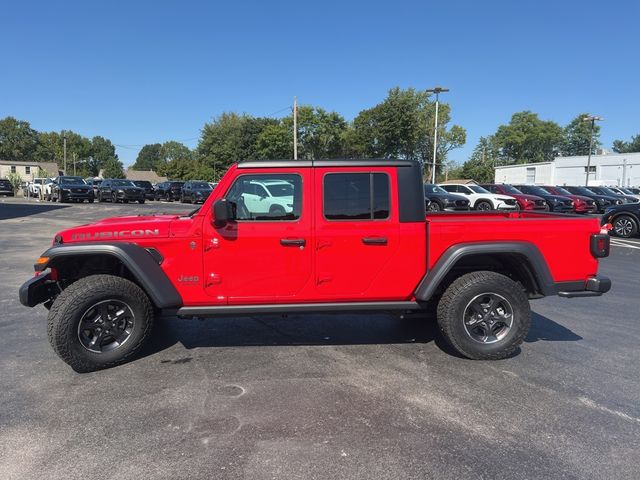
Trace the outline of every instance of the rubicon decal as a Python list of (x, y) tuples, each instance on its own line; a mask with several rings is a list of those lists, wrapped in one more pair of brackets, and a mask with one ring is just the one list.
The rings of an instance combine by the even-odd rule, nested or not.
[(98, 232), (76, 233), (72, 234), (72, 240), (90, 240), (114, 238), (151, 237), (159, 236), (159, 229), (139, 229), (137, 230), (131, 230), (109, 231)]

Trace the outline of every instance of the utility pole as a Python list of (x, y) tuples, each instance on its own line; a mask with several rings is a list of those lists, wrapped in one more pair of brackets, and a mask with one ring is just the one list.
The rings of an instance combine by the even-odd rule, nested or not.
[(63, 172), (65, 176), (67, 172), (66, 169), (66, 150), (67, 138), (66, 134), (63, 134), (63, 159), (64, 157), (63, 164)]
[(589, 145), (588, 158), (586, 170), (585, 187), (588, 187), (589, 176), (590, 174), (590, 169), (591, 157), (593, 145), (593, 130), (594, 132), (595, 121), (602, 121), (604, 118), (594, 115), (590, 115), (583, 117), (582, 121), (591, 123), (590, 132), (590, 141)]
[(435, 93), (436, 97), (435, 121), (434, 124), (434, 148), (433, 153), (432, 176), (431, 183), (435, 184), (436, 174), (436, 166), (437, 144), (438, 121), (439, 99), (439, 93), (448, 92), (450, 89), (438, 86), (431, 89), (427, 89), (426, 92), (429, 93)]
[(293, 144), (294, 150), (294, 160), (298, 160), (297, 137), (297, 98), (298, 97), (294, 96), (293, 109), (293, 132), (294, 140)]
[(74, 176), (76, 176), (76, 162), (77, 154), (75, 151), (73, 154), (73, 166)]

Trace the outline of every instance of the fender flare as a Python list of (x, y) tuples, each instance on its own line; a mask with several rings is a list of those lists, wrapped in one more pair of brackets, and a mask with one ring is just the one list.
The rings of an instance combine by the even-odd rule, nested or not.
[(540, 251), (534, 244), (527, 242), (500, 242), (480, 243), (463, 243), (454, 245), (448, 248), (442, 255), (431, 270), (425, 275), (415, 291), (415, 296), (418, 301), (427, 301), (432, 297), (443, 280), (459, 260), (470, 255), (493, 254), (514, 254), (523, 256), (527, 259), (531, 268), (531, 272), (542, 294), (546, 296), (557, 294), (558, 286), (551, 275), (544, 257)]
[(103, 255), (115, 258), (124, 264), (149, 297), (154, 305), (159, 308), (174, 308), (183, 306), (182, 298), (176, 289), (160, 266), (158, 260), (158, 254), (151, 253), (144, 248), (131, 243), (95, 243), (56, 245), (50, 248), (40, 256), (50, 259), (44, 264), (38, 264), (36, 270), (42, 270), (56, 266), (57, 262), (64, 258), (92, 255)]

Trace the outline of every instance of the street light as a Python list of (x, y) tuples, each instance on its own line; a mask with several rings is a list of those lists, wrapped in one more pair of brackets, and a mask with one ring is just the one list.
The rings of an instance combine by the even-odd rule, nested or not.
[(604, 119), (596, 115), (588, 115), (583, 117), (582, 121), (591, 123), (590, 134), (590, 140), (587, 165), (586, 172), (585, 187), (588, 187), (588, 183), (590, 171), (590, 166), (592, 150), (593, 142), (593, 134), (595, 123), (595, 121), (601, 121)]
[(66, 155), (67, 137), (65, 133), (63, 136), (63, 172), (65, 176), (66, 174)]
[(431, 183), (435, 184), (436, 172), (436, 165), (437, 143), (438, 117), (439, 101), (439, 93), (449, 92), (448, 88), (438, 86), (431, 89), (426, 90), (427, 93), (435, 93), (436, 97), (435, 124), (434, 122), (434, 144), (433, 157), (432, 174), (432, 178)]

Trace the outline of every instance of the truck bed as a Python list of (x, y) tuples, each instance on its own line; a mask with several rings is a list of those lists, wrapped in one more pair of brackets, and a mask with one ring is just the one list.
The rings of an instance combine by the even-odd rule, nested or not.
[[(549, 268), (554, 281), (561, 282), (578, 280), (597, 273), (598, 261), (590, 253), (591, 234), (600, 233), (600, 220), (596, 217), (583, 217), (572, 215), (539, 212), (458, 212), (454, 213), (434, 213), (426, 216), (427, 230), (427, 266), (429, 271), (441, 257), (445, 250), (454, 244), (479, 242), (483, 243), (499, 241), (533, 242), (543, 255)], [(536, 238), (531, 238), (534, 231)]]

